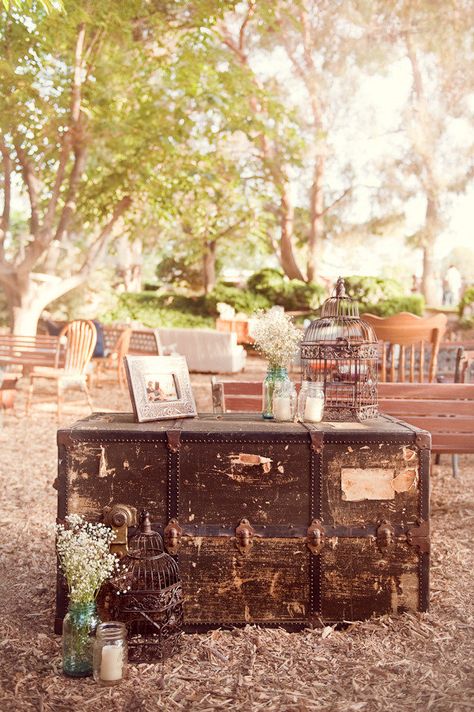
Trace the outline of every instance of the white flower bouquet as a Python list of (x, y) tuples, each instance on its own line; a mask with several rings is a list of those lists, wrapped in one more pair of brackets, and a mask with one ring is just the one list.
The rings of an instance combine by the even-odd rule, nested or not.
[(119, 563), (117, 557), (110, 553), (109, 547), (115, 536), (113, 530), (102, 524), (88, 522), (79, 515), (72, 514), (66, 517), (66, 526), (60, 524), (56, 525), (57, 540), (56, 545), (60, 565), (68, 584), (70, 601), (74, 603), (86, 603), (94, 601), (102, 584), (114, 573), (119, 570)]
[(273, 307), (265, 312), (261, 311), (256, 313), (256, 320), (251, 332), (255, 342), (255, 348), (268, 360), (270, 367), (275, 368), (279, 367), (286, 368), (294, 357), (304, 334), (295, 326), (291, 317), (287, 315), (281, 307)]

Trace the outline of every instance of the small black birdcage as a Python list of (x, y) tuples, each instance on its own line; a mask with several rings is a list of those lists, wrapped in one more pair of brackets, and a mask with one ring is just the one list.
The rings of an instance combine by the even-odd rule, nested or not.
[(163, 660), (178, 651), (181, 637), (183, 614), (183, 599), (178, 567), (174, 559), (164, 551), (162, 537), (152, 529), (148, 512), (142, 512), (139, 532), (129, 540), (129, 553), (121, 559), (121, 573), (112, 581), (113, 596), (112, 611), (115, 619), (126, 624), (129, 650), (129, 660), (137, 662), (151, 662)]
[(378, 413), (377, 400), (377, 340), (371, 326), (360, 319), (358, 305), (345, 292), (344, 279), (338, 278), (334, 295), (325, 301), (321, 308), (321, 316), (307, 327), (301, 347), (302, 380), (321, 382), (325, 395), (324, 419), (332, 421), (363, 420), (376, 417)]

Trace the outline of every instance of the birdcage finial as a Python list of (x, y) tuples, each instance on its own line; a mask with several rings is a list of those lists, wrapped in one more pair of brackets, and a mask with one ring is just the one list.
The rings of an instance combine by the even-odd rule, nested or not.
[(142, 534), (151, 534), (153, 533), (150, 520), (150, 513), (146, 510), (142, 510), (141, 515), (140, 529)]
[(337, 280), (336, 285), (336, 297), (345, 297), (346, 295), (344, 279), (340, 276)]

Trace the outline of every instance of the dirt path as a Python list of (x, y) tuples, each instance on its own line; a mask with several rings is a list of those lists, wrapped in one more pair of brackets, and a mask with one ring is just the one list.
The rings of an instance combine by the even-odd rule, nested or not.
[[(56, 515), (56, 491), (51, 487), (56, 474), (56, 424), (51, 404), (37, 403), (30, 418), (7, 417), (0, 435), (0, 711), (141, 710), (231, 710), (260, 711), (385, 712), (460, 711), (474, 708), (474, 598), (473, 583), (474, 557), (474, 458), (461, 458), (461, 477), (456, 481), (450, 476), (449, 457), (433, 476), (432, 497), (433, 537), (431, 613), (390, 617), (353, 625), (347, 631), (317, 630), (295, 634), (251, 628), (229, 632), (216, 631), (203, 636), (185, 636), (183, 652), (163, 666), (145, 665), (130, 667), (130, 678), (118, 688), (102, 689), (90, 679), (74, 681), (61, 676), (60, 639), (53, 634), (55, 567), (52, 525)], [(110, 383), (93, 392), (97, 410), (130, 410), (129, 399)], [(193, 376), (193, 386), (200, 411), (210, 410), (209, 376)], [(83, 406), (67, 405), (63, 426), (88, 413)], [(243, 378), (262, 377), (262, 366), (254, 362)], [(19, 394), (18, 413), (23, 413), (23, 393)]]

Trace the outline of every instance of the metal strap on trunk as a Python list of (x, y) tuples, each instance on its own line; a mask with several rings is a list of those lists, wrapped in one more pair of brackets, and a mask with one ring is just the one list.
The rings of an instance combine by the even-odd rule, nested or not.
[(173, 421), (172, 427), (166, 431), (168, 451), (167, 504), (167, 519), (177, 518), (179, 509), (179, 490), (180, 468), (180, 445), (181, 431), (183, 424), (182, 420)]
[[(310, 504), (309, 521), (320, 520), (322, 516), (322, 463), (324, 444), (324, 432), (320, 430), (315, 426), (302, 422), (302, 426), (308, 431), (310, 440)], [(321, 589), (321, 555), (310, 552), (310, 616), (315, 617), (322, 614)]]

